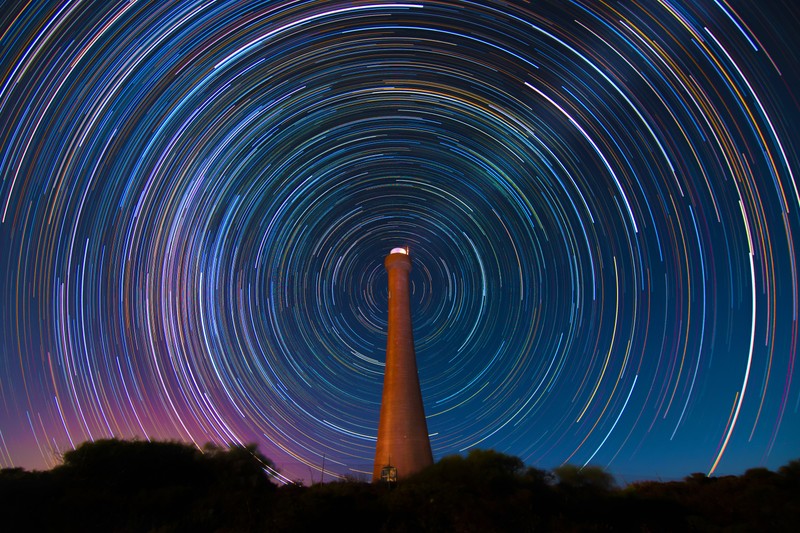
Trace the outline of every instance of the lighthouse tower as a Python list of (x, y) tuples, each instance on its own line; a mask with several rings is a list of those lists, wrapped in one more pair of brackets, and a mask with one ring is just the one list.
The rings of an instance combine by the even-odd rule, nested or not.
[(388, 273), (389, 298), (388, 303), (388, 333), (384, 382), (373, 474), (373, 481), (384, 479), (392, 480), (409, 476), (433, 463), (416, 362), (410, 309), (409, 286), (409, 274), (411, 270), (411, 260), (407, 249), (393, 248), (383, 263)]

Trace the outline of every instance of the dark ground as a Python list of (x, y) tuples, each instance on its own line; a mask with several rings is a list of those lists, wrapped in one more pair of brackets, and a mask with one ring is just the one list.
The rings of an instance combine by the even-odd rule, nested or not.
[(254, 446), (225, 449), (207, 447), (202, 452), (186, 444), (111, 440), (86, 443), (64, 455), (63, 464), (47, 472), (30, 472), (19, 469), (0, 469), (0, 509), (3, 531), (225, 532), (326, 530), (333, 528), (354, 531), (397, 532), (439, 531), (446, 532), (602, 531), (670, 532), (675, 531), (797, 531), (800, 523), (800, 460), (793, 461), (776, 471), (754, 468), (742, 475), (711, 478), (696, 473), (679, 482), (641, 482), (617, 489), (611, 476), (597, 467), (578, 468), (567, 464), (551, 472), (525, 467), (519, 458), (477, 449), (465, 457), (448, 456), (424, 471), (393, 486), (352, 481), (335, 482), (308, 487), (293, 485), (277, 487), (264, 472), (272, 465)]

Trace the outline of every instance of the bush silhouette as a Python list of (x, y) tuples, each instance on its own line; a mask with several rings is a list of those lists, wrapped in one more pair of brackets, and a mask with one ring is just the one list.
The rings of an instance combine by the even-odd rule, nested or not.
[[(272, 464), (257, 452), (255, 446), (234, 446), (229, 449), (213, 448), (202, 451), (186, 444), (171, 442), (122, 441), (115, 438), (85, 443), (63, 455), (63, 463), (49, 472), (25, 473), (18, 470), (2, 471), (0, 478), (0, 498), (5, 524), (20, 524), (7, 530), (50, 531), (215, 531), (227, 527), (240, 531), (254, 529), (264, 521), (271, 499), (277, 489), (264, 470), (274, 471)], [(44, 511), (27, 502), (41, 502), (45, 496), (48, 507)], [(23, 500), (12, 506), (13, 494), (21, 494)]]
[(195, 484), (209, 481), (207, 473), (198, 467), (199, 459), (197, 450), (184, 444), (170, 442), (126, 441), (115, 439), (107, 439), (85, 443), (63, 455), (63, 464), (58, 468), (63, 474), (72, 476), (74, 480), (95, 483), (102, 483), (104, 488), (131, 492), (145, 487), (150, 488), (174, 484)]
[(602, 491), (608, 491), (615, 488), (616, 484), (613, 476), (601, 468), (596, 466), (578, 467), (574, 465), (567, 464), (557, 467), (553, 471), (558, 481), (558, 485), (563, 488)]
[(202, 450), (184, 443), (127, 441), (111, 439), (84, 444), (63, 455), (63, 464), (47, 472), (27, 472), (19, 468), (0, 469), (0, 511), (3, 517), (3, 531), (98, 531), (141, 532), (206, 531), (304, 531), (347, 527), (384, 533), (422, 531), (644, 531), (721, 530), (752, 531), (793, 531), (800, 520), (800, 461), (792, 461), (775, 472), (755, 467), (742, 475), (714, 478), (696, 473), (679, 482), (639, 482), (617, 490), (612, 476), (600, 468), (563, 465), (550, 472), (525, 466), (520, 459), (491, 450), (474, 450), (465, 456), (449, 456), (413, 476), (402, 479), (393, 487), (349, 480), (305, 487), (293, 485), (278, 487), (269, 478), (275, 466), (252, 445), (223, 447), (207, 445)]

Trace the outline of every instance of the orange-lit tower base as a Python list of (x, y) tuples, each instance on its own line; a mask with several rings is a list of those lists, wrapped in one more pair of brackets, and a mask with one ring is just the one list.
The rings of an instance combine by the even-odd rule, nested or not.
[(385, 259), (384, 264), (388, 274), (389, 293), (388, 308), (388, 333), (384, 382), (373, 475), (373, 481), (380, 480), (382, 471), (389, 466), (394, 467), (398, 478), (406, 477), (430, 465), (433, 461), (416, 364), (409, 296), (409, 273), (412, 269), (407, 249), (394, 248)]

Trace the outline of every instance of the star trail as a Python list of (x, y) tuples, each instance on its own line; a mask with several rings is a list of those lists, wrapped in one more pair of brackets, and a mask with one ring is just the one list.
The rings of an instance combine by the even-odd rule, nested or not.
[(727, 0), (636, 2), (344, 1), (6, 2), (0, 21), (0, 467), (47, 468), (59, 463), (59, 454), (87, 440), (111, 437), (254, 444), (277, 464), (283, 480), (369, 474), (375, 448), (387, 327), (387, 278), (382, 259), (396, 245), (410, 249), (412, 305), (420, 380), (435, 459), (476, 448), (499, 450), (539, 467), (598, 464), (621, 476), (671, 478), (696, 473), (739, 473), (753, 466), (780, 467), (800, 451), (800, 379), (798, 368), (799, 139), (800, 9), (792, 3)]

